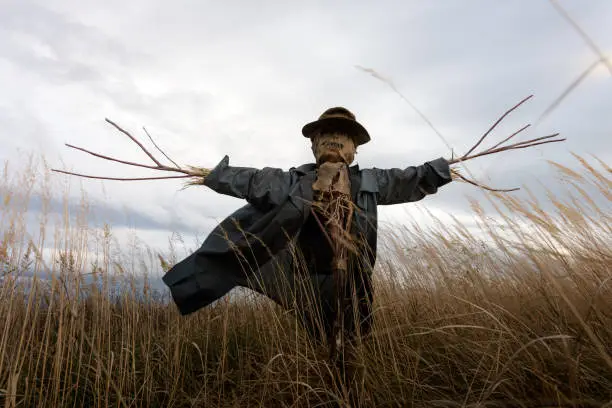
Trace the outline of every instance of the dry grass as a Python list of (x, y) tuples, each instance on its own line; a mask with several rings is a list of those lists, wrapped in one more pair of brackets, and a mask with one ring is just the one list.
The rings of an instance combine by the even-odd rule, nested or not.
[[(376, 274), (376, 321), (373, 333), (358, 352), (358, 359), (368, 367), (363, 388), (357, 391), (363, 406), (612, 406), (612, 225), (610, 217), (610, 170), (604, 164), (581, 159), (579, 170), (556, 165), (569, 192), (561, 197), (550, 195), (548, 202), (491, 195), (486, 205), (495, 208), (496, 221), (473, 202), (478, 232), (459, 224), (439, 223), (437, 228), (422, 230), (416, 225), (386, 235)], [(52, 195), (47, 172), (37, 173), (32, 167), (15, 176), (5, 167), (0, 186), (3, 199), (0, 212), (0, 266), (3, 276), (0, 288), (0, 398), (6, 407), (193, 407), (232, 406), (287, 407), (347, 405), (346, 388), (336, 382), (324, 358), (326, 350), (310, 343), (292, 317), (261, 297), (242, 298), (232, 303), (226, 299), (189, 317), (180, 317), (172, 304), (135, 279), (123, 279), (136, 270), (159, 276), (159, 260), (138, 242), (119, 253), (113, 244), (112, 229), (88, 227), (88, 207), (86, 201), (76, 212), (66, 211), (55, 226), (49, 214)], [(42, 210), (39, 232), (31, 231), (27, 204), (33, 194), (40, 198)], [(28, 271), (36, 271), (41, 277), (24, 278)], [(125, 282), (124, 289), (116, 292), (117, 281)], [(42, 279), (44, 272), (53, 272), (51, 280)], [(51, 248), (43, 261), (41, 248)], [(40, 192), (23, 187), (41, 185)]]

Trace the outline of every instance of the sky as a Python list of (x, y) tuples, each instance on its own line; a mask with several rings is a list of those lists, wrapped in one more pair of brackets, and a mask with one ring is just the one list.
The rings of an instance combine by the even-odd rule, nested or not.
[[(358, 150), (359, 167), (402, 168), (442, 157), (465, 152), (503, 112), (531, 93), (535, 97), (515, 112), (489, 137), (496, 142), (527, 123), (535, 123), (523, 138), (560, 132), (568, 141), (474, 160), (467, 167), (478, 180), (497, 187), (545, 186), (562, 189), (547, 159), (577, 168), (572, 152), (612, 163), (612, 73), (601, 63), (541, 122), (542, 112), (599, 57), (547, 0), (382, 1), (288, 2), (145, 0), (95, 2), (79, 0), (31, 1), (0, 1), (0, 158), (17, 167), (28, 154), (43, 155), (49, 166), (89, 174), (120, 177), (156, 176), (161, 174), (97, 159), (64, 146), (68, 143), (127, 160), (148, 163), (148, 158), (128, 139), (103, 121), (108, 117), (130, 131), (154, 151), (142, 129), (144, 125), (168, 155), (181, 164), (214, 167), (226, 154), (235, 166), (288, 168), (312, 161), (309, 141), (301, 136), (301, 127), (332, 106), (346, 106), (370, 132), (372, 141)], [(209, 233), (217, 222), (245, 203), (198, 186), (183, 191), (181, 181), (105, 182), (55, 174), (51, 178), (62, 187), (68, 185), (75, 206), (84, 191), (98, 220), (111, 222), (119, 239), (135, 233), (152, 248), (166, 248), (172, 232), (178, 232), (191, 247)], [(474, 186), (453, 182), (419, 203), (380, 207), (382, 223), (400, 223), (421, 217), (424, 207), (436, 214), (452, 214), (468, 223), (472, 218), (467, 197), (480, 194)], [(559, 2), (605, 54), (612, 51), (612, 4), (609, 0), (567, 1)], [(355, 67), (368, 67), (393, 81), (397, 89), (435, 125), (442, 138), (404, 101), (385, 84)], [(34, 198), (30, 212), (42, 209)]]

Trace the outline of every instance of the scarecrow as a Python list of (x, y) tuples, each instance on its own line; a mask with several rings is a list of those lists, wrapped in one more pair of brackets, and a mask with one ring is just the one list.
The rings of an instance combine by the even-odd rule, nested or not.
[(366, 335), (371, 329), (372, 273), (376, 258), (377, 224), (377, 206), (418, 201), (452, 180), (448, 161), (440, 158), (417, 167), (402, 169), (362, 169), (352, 165), (358, 147), (370, 141), (370, 135), (347, 108), (337, 107), (326, 110), (318, 120), (303, 126), (302, 135), (310, 139), (315, 162), (286, 170), (271, 168), (260, 169), (230, 166), (227, 156), (202, 180), (204, 185), (219, 193), (243, 199), (249, 203), (223, 221), (207, 238), (199, 250), (170, 269), (163, 279), (168, 286), (181, 313), (190, 313), (215, 301), (236, 286), (245, 286), (268, 296), (283, 306), (297, 311), (303, 324), (314, 338), (328, 341), (333, 348), (338, 342), (338, 336), (352, 338), (358, 332)]
[(200, 249), (176, 265), (163, 277), (181, 313), (191, 313), (215, 301), (236, 286), (248, 287), (266, 295), (286, 308), (295, 310), (313, 338), (328, 341), (334, 356), (336, 345), (344, 345), (344, 338), (352, 338), (358, 333), (367, 334), (371, 329), (372, 271), (376, 260), (377, 206), (418, 201), (452, 180), (448, 160), (440, 158), (417, 167), (402, 169), (362, 169), (352, 165), (357, 148), (371, 140), (368, 132), (347, 109), (339, 107), (326, 110), (317, 121), (307, 124), (301, 131), (311, 142), (315, 162), (285, 171), (273, 168), (260, 169), (231, 166), (226, 156), (201, 182), (216, 192), (243, 199), (249, 203), (223, 221), (206, 239)]
[(246, 200), (247, 204), (222, 221), (208, 236), (199, 249), (170, 269), (163, 277), (180, 312), (184, 315), (192, 313), (216, 301), (237, 286), (246, 287), (266, 295), (285, 308), (294, 311), (303, 325), (313, 338), (328, 343), (332, 359), (341, 354), (345, 345), (369, 333), (372, 327), (372, 273), (376, 260), (377, 232), (377, 206), (419, 201), (455, 179), (487, 189), (498, 191), (468, 179), (451, 166), (473, 158), (509, 150), (562, 141), (555, 134), (508, 145), (509, 140), (527, 127), (522, 128), (491, 148), (473, 152), (502, 119), (528, 99), (528, 97), (502, 115), (466, 154), (458, 158), (438, 158), (420, 165), (399, 169), (360, 168), (353, 163), (357, 148), (369, 142), (371, 136), (350, 111), (342, 107), (329, 108), (315, 121), (304, 125), (302, 135), (310, 140), (315, 161), (287, 170), (266, 167), (261, 169), (231, 166), (227, 155), (212, 169), (179, 166), (151, 141), (173, 165), (164, 165), (127, 131), (107, 119), (110, 124), (133, 140), (155, 164), (134, 163), (106, 156), (72, 145), (68, 146), (98, 157), (124, 164), (181, 174), (173, 176), (137, 178), (116, 178), (87, 175), (59, 170), (55, 171), (84, 177), (117, 180), (147, 180), (167, 178), (188, 178), (190, 184), (204, 185), (216, 192)]

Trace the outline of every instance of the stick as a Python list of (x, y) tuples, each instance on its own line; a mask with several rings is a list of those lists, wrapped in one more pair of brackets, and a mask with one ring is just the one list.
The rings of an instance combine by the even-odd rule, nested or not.
[(150, 169), (159, 170), (159, 166), (154, 166), (137, 163), (123, 160), (104, 155), (90, 151), (84, 148), (69, 144), (65, 143), (66, 146), (75, 149), (103, 159), (116, 162), (133, 166), (141, 167)]
[(516, 147), (517, 146), (525, 145), (528, 144), (530, 145), (538, 141), (551, 139), (554, 137), (558, 136), (558, 132), (557, 134), (550, 135), (536, 138), (526, 141), (518, 142), (511, 145), (507, 145), (506, 147), (511, 149)]
[(521, 189), (519, 188), (503, 189), (495, 189), (468, 179), (459, 173), (457, 172), (452, 173), (457, 177), (466, 182), (470, 184), (484, 189), (488, 191), (495, 192), (508, 192), (517, 191)]
[[(416, 111), (444, 143), (451, 152), (451, 158), (448, 163), (452, 164), (462, 162), (469, 159), (511, 149), (494, 150), (528, 127), (529, 125), (524, 127), (503, 141), (490, 148), (478, 155), (469, 156), (482, 142), (493, 129), (510, 113), (533, 96), (533, 94), (525, 98), (516, 105), (501, 116), (470, 150), (466, 154), (461, 157), (456, 159), (454, 156), (454, 151), (448, 142), (444, 137), (426, 117), (400, 92), (390, 79), (384, 77), (374, 70), (370, 68), (365, 68), (357, 65), (355, 67), (381, 81), (386, 84), (407, 103), (412, 109)], [(553, 142), (563, 141), (566, 139), (560, 139)], [(527, 148), (531, 146), (523, 146)]]
[(497, 120), (478, 141), (465, 155), (466, 157), (481, 144), (481, 143), (502, 120), (528, 100), (532, 98), (534, 95), (529, 95), (514, 106), (508, 110), (501, 116)]
[[(536, 146), (542, 144), (560, 142), (567, 140), (565, 138), (561, 139), (548, 140), (537, 143), (528, 144), (524, 145), (522, 142), (518, 144), (495, 149), (491, 151), (487, 151), (472, 155), (462, 160), (455, 160), (458, 161), (464, 161), (483, 156), (497, 153), (505, 151), (519, 149)], [(523, 143), (529, 143), (528, 141)]]
[(172, 162), (178, 170), (180, 167), (177, 163), (172, 160), (155, 142), (149, 133), (143, 125), (143, 129), (145, 133), (149, 138), (152, 143), (157, 149), (160, 152), (171, 162)]
[(195, 177), (190, 175), (176, 176), (149, 177), (135, 178), (123, 178), (100, 176), (96, 176), (88, 175), (77, 173), (56, 169), (52, 169), (52, 171), (60, 173), (82, 177), (86, 178), (95, 179), (111, 180), (126, 181), (151, 180), (171, 179), (184, 178)]
[(526, 129), (532, 125), (529, 124), (525, 125), (525, 126), (509, 136), (505, 139), (500, 142), (489, 149), (486, 150), (489, 151), (494, 149), (498, 147), (504, 143), (508, 141), (512, 138)]
[(106, 118), (105, 121), (109, 123), (122, 133), (129, 137), (132, 141), (136, 143), (148, 156), (152, 159), (154, 163), (161, 167), (162, 167), (162, 165), (144, 146), (134, 137), (127, 131), (122, 128), (110, 119)]
[(106, 160), (112, 161), (132, 166), (156, 170), (182, 173), (184, 176), (145, 177), (135, 178), (124, 178), (100, 176), (94, 176), (88, 175), (56, 169), (50, 169), (53, 171), (87, 178), (111, 180), (131, 181), (140, 180), (152, 180), (195, 177), (204, 178), (208, 175), (206, 169), (195, 168), (191, 170), (187, 170), (182, 168), (165, 153), (155, 142), (149, 133), (142, 127), (149, 138), (154, 145), (169, 161), (173, 163), (175, 167), (165, 166), (158, 160), (135, 138), (128, 132), (107, 117), (106, 121), (131, 139), (135, 143), (152, 159), (156, 166), (149, 165), (120, 159), (94, 152), (87, 149), (66, 143), (66, 146)]
[[(559, 133), (555, 133), (550, 135), (524, 141), (513, 144), (495, 148), (493, 148), (471, 155), (472, 156), (465, 155), (459, 158), (449, 160), (449, 164), (454, 164), (460, 162), (466, 161), (474, 158), (497, 153), (505, 151), (510, 150), (529, 147), (535, 146), (540, 144), (558, 142), (565, 141), (565, 138), (559, 139), (550, 140), (546, 140), (559, 136)], [(542, 140), (545, 140), (544, 142), (534, 143)]]

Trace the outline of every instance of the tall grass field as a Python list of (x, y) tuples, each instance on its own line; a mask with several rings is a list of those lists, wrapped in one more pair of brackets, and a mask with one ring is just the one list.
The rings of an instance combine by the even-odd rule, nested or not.
[[(136, 239), (129, 245), (117, 245), (112, 225), (92, 223), (87, 199), (58, 213), (51, 203), (61, 202), (65, 193), (49, 187), (53, 176), (33, 165), (15, 169), (6, 164), (0, 177), (0, 407), (329, 407), (612, 407), (612, 170), (602, 161), (577, 157), (569, 165), (550, 164), (557, 170), (559, 187), (544, 200), (526, 190), (511, 194), (492, 194), (472, 203), (473, 224), (430, 218), (427, 229), (417, 222), (382, 230), (378, 263), (375, 270), (375, 325), (372, 333), (356, 348), (355, 359), (365, 368), (362, 382), (356, 387), (341, 382), (326, 358), (327, 347), (312, 343), (293, 315), (256, 293), (229, 296), (189, 316), (181, 317), (159, 280), (164, 269), (181, 258), (177, 251), (158, 254)], [(27, 208), (36, 200), (36, 211)]]

